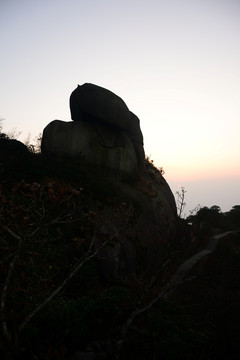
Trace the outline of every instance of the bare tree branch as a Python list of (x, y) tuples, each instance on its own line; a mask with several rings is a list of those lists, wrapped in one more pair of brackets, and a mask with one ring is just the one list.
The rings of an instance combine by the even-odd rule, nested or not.
[(159, 300), (166, 292), (164, 289), (151, 303), (144, 307), (143, 304), (145, 298), (151, 288), (159, 275), (160, 271), (162, 271), (166, 266), (169, 263), (170, 259), (169, 259), (164, 263), (163, 263), (159, 270), (146, 285), (136, 305), (134, 310), (133, 310), (125, 324), (123, 325), (121, 333), (121, 336), (116, 345), (117, 349), (117, 359), (118, 359), (120, 355), (120, 351), (125, 340), (125, 338), (131, 325), (136, 317), (140, 314), (144, 312), (153, 306), (153, 304)]
[(49, 296), (30, 313), (29, 313), (19, 326), (19, 331), (23, 330), (27, 323), (45, 306), (63, 289), (76, 274), (83, 265), (90, 260), (96, 256), (101, 249), (115, 237), (115, 235), (111, 236), (110, 239), (107, 240), (93, 252), (91, 253), (93, 245), (95, 241), (95, 232), (91, 241), (91, 243), (87, 252), (82, 258), (78, 264), (76, 265), (65, 279)]
[(20, 252), (21, 249), (24, 241), (24, 239), (19, 236), (12, 231), (11, 229), (7, 228), (8, 233), (14, 238), (18, 240), (19, 242), (18, 251), (16, 252), (14, 257), (9, 266), (2, 293), (1, 298), (1, 308), (0, 306), (1, 312), (1, 326), (3, 334), (7, 343), (10, 343), (12, 337), (9, 330), (7, 325), (6, 312), (6, 301), (8, 293), (9, 286), (11, 279), (13, 273), (17, 262), (19, 258)]
[(177, 202), (177, 206), (178, 216), (181, 217), (184, 209), (186, 205), (185, 200), (185, 195), (187, 191), (186, 191), (184, 187), (181, 187), (181, 192), (177, 191), (176, 193), (177, 197), (176, 204)]

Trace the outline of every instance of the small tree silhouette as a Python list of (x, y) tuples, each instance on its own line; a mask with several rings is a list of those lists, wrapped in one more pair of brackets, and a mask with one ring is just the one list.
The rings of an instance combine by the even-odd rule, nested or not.
[(185, 197), (186, 191), (184, 187), (181, 187), (181, 191), (177, 191), (176, 193), (177, 197), (176, 202), (177, 208), (177, 212), (179, 217), (182, 217), (182, 214), (184, 209), (186, 205), (185, 201)]

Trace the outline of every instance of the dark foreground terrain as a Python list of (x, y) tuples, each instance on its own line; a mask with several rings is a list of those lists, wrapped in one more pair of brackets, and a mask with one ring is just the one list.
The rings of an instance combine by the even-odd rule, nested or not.
[[(0, 270), (1, 302), (0, 353), (1, 359), (125, 359), (205, 360), (240, 359), (240, 234), (236, 231), (220, 238), (215, 249), (196, 261), (168, 293), (164, 293), (164, 288), (183, 262), (205, 248), (213, 234), (211, 225), (201, 229), (196, 224), (189, 226), (186, 221), (179, 219), (177, 235), (169, 245), (171, 255), (152, 278), (144, 276), (144, 266), (139, 258), (137, 278), (123, 278), (108, 281), (102, 276), (94, 247), (94, 235), (100, 224), (110, 222), (112, 217), (119, 217), (121, 223), (134, 224), (136, 213), (131, 204), (127, 204), (105, 193), (100, 193), (98, 188), (89, 188), (86, 181), (79, 174), (73, 178), (70, 173), (51, 167), (37, 155), (22, 151), (21, 157), (9, 151), (0, 157)], [(217, 231), (236, 230), (234, 223), (224, 223), (224, 228)], [(111, 246), (112, 237), (103, 239), (107, 246)], [(106, 205), (110, 210), (106, 219), (103, 215)]]

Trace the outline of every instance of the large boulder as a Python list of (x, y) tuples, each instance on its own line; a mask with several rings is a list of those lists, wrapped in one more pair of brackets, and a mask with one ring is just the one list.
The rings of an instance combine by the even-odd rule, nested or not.
[(139, 168), (139, 171), (144, 171), (144, 161), (145, 155), (143, 147), (143, 136), (140, 127), (140, 122), (137, 116), (130, 111), (124, 101), (118, 96), (112, 92), (106, 89), (91, 83), (86, 83), (81, 86), (78, 86), (72, 93), (70, 97), (70, 108), (72, 121), (81, 121), (91, 123), (102, 123), (106, 125), (110, 128), (116, 128), (125, 132), (132, 142), (134, 146), (137, 156)]
[(0, 137), (0, 180), (1, 177), (7, 181), (20, 181), (24, 178), (26, 181), (31, 181), (37, 177), (39, 173), (39, 168), (36, 164), (34, 154), (21, 142), (17, 140), (13, 139), (9, 139), (5, 136)]
[[(47, 125), (43, 132), (42, 143), (42, 151), (43, 155), (52, 159), (61, 159), (57, 162), (66, 169), (68, 163), (73, 162), (77, 164), (74, 169), (87, 176), (87, 183), (91, 183), (93, 189), (97, 189), (96, 195), (102, 199), (104, 204), (101, 209), (101, 214), (106, 220), (96, 234), (96, 243), (101, 243), (102, 239), (110, 238), (114, 232), (114, 243), (102, 249), (98, 255), (98, 260), (103, 276), (108, 279), (125, 276), (135, 276), (138, 272), (151, 274), (156, 271), (169, 254), (169, 245), (175, 234), (177, 214), (175, 200), (170, 188), (160, 172), (149, 162), (145, 160), (142, 136), (139, 119), (129, 109), (121, 98), (107, 90), (92, 84), (84, 84), (73, 91), (70, 98), (70, 107), (73, 121), (67, 122), (56, 120)], [(128, 204), (128, 209), (134, 209), (134, 215), (121, 223), (122, 212), (120, 204)], [(111, 216), (114, 207), (116, 216)]]
[(3, 156), (9, 155), (11, 154), (17, 156), (20, 154), (27, 153), (28, 153), (28, 150), (26, 146), (21, 142), (17, 140), (13, 139), (9, 139), (6, 137), (2, 137), (4, 138), (0, 138), (0, 154)]
[(128, 180), (136, 178), (137, 174), (137, 156), (133, 144), (126, 134), (122, 131), (107, 127), (102, 124), (90, 124), (82, 121), (74, 122), (66, 122), (58, 120), (54, 120), (44, 129), (43, 133), (41, 149), (43, 155), (58, 158), (62, 157), (68, 160), (78, 161), (82, 171), (91, 172), (95, 174), (97, 172), (103, 177), (112, 178), (116, 180)]
[[(171, 247), (175, 238), (177, 214), (175, 200), (170, 188), (166, 181), (157, 170), (148, 169), (147, 173), (150, 177), (141, 177), (134, 183), (129, 184), (121, 182), (116, 182), (112, 187), (111, 192), (121, 200), (123, 204), (132, 204), (133, 216), (129, 216), (129, 220), (124, 223), (124, 225), (119, 225), (119, 221), (120, 215), (116, 217), (112, 217), (108, 225), (108, 228), (100, 229), (96, 236), (102, 238), (110, 238), (112, 233), (116, 233), (115, 241), (108, 247), (103, 248), (99, 253), (98, 260), (100, 264), (101, 272), (105, 279), (111, 280), (115, 278), (142, 276), (150, 277), (159, 272), (163, 263), (168, 259), (171, 253)], [(108, 206), (102, 208), (102, 214), (106, 213), (105, 217), (110, 219)], [(154, 176), (151, 175), (154, 170)]]
[(89, 121), (88, 115), (105, 123), (116, 126), (123, 130), (127, 130), (129, 126), (130, 118), (130, 113), (128, 108), (124, 101), (118, 96), (112, 92), (106, 89), (96, 85), (90, 83), (86, 83), (81, 86), (78, 86), (72, 93), (70, 97), (70, 104), (71, 118), (75, 121)]

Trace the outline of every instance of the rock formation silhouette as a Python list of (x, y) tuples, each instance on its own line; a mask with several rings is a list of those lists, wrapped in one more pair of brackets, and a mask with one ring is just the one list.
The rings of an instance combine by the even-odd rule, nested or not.
[[(70, 97), (70, 108), (72, 121), (53, 120), (44, 128), (41, 147), (43, 156), (53, 160), (60, 159), (59, 165), (65, 167), (68, 162), (75, 162), (77, 167), (88, 179), (90, 183), (97, 183), (98, 189), (101, 187), (107, 198), (117, 199), (118, 202), (132, 203), (137, 210), (135, 222), (131, 227), (119, 229), (117, 223), (111, 220), (111, 230), (117, 233), (117, 240), (114, 245), (103, 250), (99, 257), (99, 262), (105, 277), (134, 276), (137, 270), (140, 257), (146, 272), (151, 272), (158, 267), (168, 254), (169, 242), (174, 237), (177, 214), (175, 200), (170, 188), (160, 172), (150, 162), (145, 159), (142, 134), (138, 117), (131, 112), (121, 98), (108, 90), (93, 84), (86, 83), (73, 91)], [(103, 231), (106, 238), (108, 231), (105, 226)], [(109, 209), (107, 205), (102, 211), (108, 213)]]
[(90, 122), (98, 124), (105, 124), (113, 130), (121, 130), (126, 133), (133, 143), (136, 153), (139, 167), (143, 170), (144, 166), (143, 167), (145, 155), (143, 148), (143, 136), (140, 127), (140, 122), (137, 116), (130, 111), (124, 101), (118, 96), (112, 92), (106, 89), (96, 85), (88, 83), (86, 83), (81, 86), (78, 86), (72, 93), (70, 97), (70, 107), (72, 120), (77, 121)]

